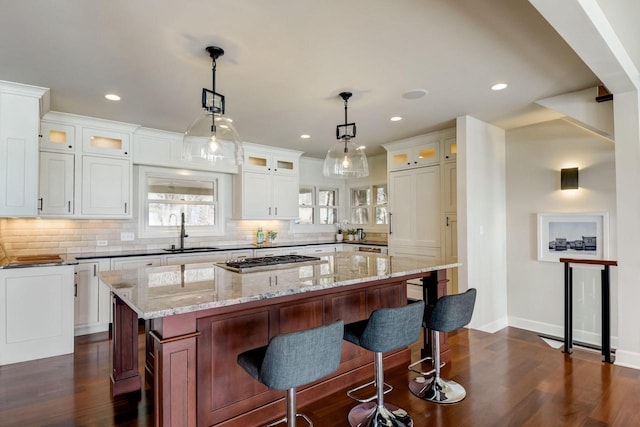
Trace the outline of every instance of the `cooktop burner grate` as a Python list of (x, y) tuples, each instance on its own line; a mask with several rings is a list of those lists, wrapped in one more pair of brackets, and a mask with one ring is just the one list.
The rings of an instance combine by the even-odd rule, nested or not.
[(271, 256), (250, 258), (234, 261), (230, 261), (226, 262), (226, 266), (236, 269), (246, 269), (256, 267), (284, 264), (311, 261), (319, 261), (321, 258), (301, 255), (282, 255), (280, 256)]

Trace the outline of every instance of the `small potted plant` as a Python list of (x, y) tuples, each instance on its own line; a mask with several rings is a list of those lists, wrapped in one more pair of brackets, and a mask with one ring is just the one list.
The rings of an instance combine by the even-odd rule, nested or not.
[(277, 236), (278, 232), (273, 230), (269, 230), (267, 233), (268, 241), (271, 243), (273, 243), (275, 240)]
[(335, 238), (336, 236), (336, 241), (340, 242), (341, 241), (343, 240), (343, 232), (346, 231), (347, 227), (350, 223), (348, 221), (343, 219), (343, 220), (338, 221), (338, 223), (336, 223), (337, 231)]
[(355, 237), (357, 233), (357, 230), (355, 229), (348, 229), (347, 232), (348, 236), (348, 240), (352, 241), (355, 240)]

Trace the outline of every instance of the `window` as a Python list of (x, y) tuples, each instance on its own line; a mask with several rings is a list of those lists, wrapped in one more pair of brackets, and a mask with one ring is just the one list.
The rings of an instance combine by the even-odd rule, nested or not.
[(328, 225), (337, 223), (338, 209), (338, 189), (318, 188), (311, 186), (301, 186), (299, 193), (299, 224), (306, 225), (314, 225), (312, 224)]
[[(387, 205), (388, 201), (387, 194), (387, 184), (375, 185), (369, 187), (359, 187), (350, 189), (350, 218), (351, 224), (358, 225), (382, 225), (388, 223), (388, 212)], [(372, 222), (370, 218), (374, 218)]]
[(181, 224), (181, 215), (184, 213), (186, 227), (191, 235), (198, 236), (219, 235), (223, 233), (222, 221), (223, 217), (219, 203), (220, 181), (218, 174), (206, 173), (186, 173), (168, 169), (140, 167), (139, 180), (139, 212), (141, 228), (143, 237), (156, 237), (174, 235)]

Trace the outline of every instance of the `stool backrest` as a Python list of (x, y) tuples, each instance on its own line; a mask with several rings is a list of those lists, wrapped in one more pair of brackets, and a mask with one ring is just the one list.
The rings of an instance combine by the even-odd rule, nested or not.
[[(471, 320), (474, 308), (476, 297), (476, 288), (471, 288), (463, 293), (443, 296), (437, 300), (433, 307), (429, 307), (425, 316), (425, 325), (427, 328), (441, 332), (448, 332), (456, 330), (468, 324)], [(430, 314), (428, 313), (430, 308)]]
[(424, 302), (420, 301), (396, 308), (387, 308), (375, 310), (369, 318), (360, 340), (360, 345), (368, 350), (376, 352), (385, 352), (395, 350), (409, 345), (418, 340), (424, 311)]
[(269, 342), (260, 371), (260, 381), (272, 389), (285, 390), (313, 382), (337, 370), (341, 356), (344, 325), (341, 320), (332, 324), (302, 331), (274, 336)]

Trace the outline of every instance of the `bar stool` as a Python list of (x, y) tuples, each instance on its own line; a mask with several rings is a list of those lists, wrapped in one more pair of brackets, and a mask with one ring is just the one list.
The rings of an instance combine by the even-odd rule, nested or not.
[[(409, 387), (412, 393), (421, 399), (437, 403), (449, 404), (458, 402), (464, 399), (466, 395), (465, 389), (459, 384), (453, 381), (441, 378), (440, 373), (442, 365), (440, 359), (440, 338), (436, 335), (435, 342), (434, 357), (426, 357), (410, 365), (409, 370), (423, 375), (416, 378), (409, 383)], [(434, 305), (430, 305), (425, 308), (424, 320), (422, 326), (437, 332), (451, 332), (468, 324), (472, 316), (476, 298), (476, 289), (472, 288), (463, 293), (444, 296), (438, 299)], [(426, 372), (422, 372), (412, 368), (427, 360), (431, 360), (434, 366), (433, 370)]]
[[(394, 405), (384, 403), (384, 395), (393, 389), (384, 383), (384, 377), (382, 353), (403, 348), (418, 340), (424, 311), (424, 302), (420, 301), (402, 307), (375, 310), (368, 319), (346, 325), (344, 329), (344, 339), (354, 344), (374, 352), (374, 380), (347, 392), (348, 396), (361, 403), (349, 411), (348, 419), (351, 427), (380, 426), (413, 426), (413, 421), (406, 411)], [(371, 385), (375, 385), (377, 395), (364, 399), (356, 398), (353, 393)]]
[(296, 427), (296, 417), (302, 417), (313, 427), (312, 421), (305, 415), (297, 413), (296, 398), (296, 388), (315, 381), (337, 370), (340, 362), (344, 324), (341, 320), (332, 324), (302, 331), (278, 335), (272, 338), (267, 346), (246, 351), (238, 355), (237, 363), (255, 379), (272, 389), (286, 390), (286, 417), (268, 426), (286, 422), (288, 427)]

